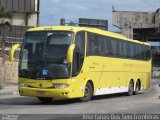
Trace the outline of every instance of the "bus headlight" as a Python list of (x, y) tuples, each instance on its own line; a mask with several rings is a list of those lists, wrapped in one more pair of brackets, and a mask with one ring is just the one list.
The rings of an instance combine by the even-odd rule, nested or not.
[(19, 86), (25, 87), (29, 87), (29, 85), (23, 83), (19, 83)]
[(69, 86), (69, 84), (65, 84), (61, 83), (63, 84), (55, 84), (54, 83), (53, 88), (58, 89), (68, 88)]

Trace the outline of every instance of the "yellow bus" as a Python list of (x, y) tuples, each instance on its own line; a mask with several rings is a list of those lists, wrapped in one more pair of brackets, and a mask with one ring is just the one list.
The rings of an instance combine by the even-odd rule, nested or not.
[(138, 94), (139, 91), (148, 89), (150, 87), (151, 73), (151, 52), (150, 45), (147, 43), (129, 39), (119, 34), (94, 28), (81, 27), (61, 26), (55, 26), (51, 27), (43, 27), (33, 28), (27, 31), (25, 35), (23, 40), (20, 54), (19, 73), (19, 92), (21, 96), (32, 96), (37, 97), (40, 101), (45, 102), (51, 102), (53, 98), (80, 98), (81, 101), (86, 102), (91, 100), (92, 96), (119, 93), (126, 93), (130, 96), (133, 94)]

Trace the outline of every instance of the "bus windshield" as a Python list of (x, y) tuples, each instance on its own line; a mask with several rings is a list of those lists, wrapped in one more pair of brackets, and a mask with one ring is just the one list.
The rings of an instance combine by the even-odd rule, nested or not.
[(19, 77), (22, 77), (34, 79), (57, 79), (68, 78), (70, 75), (70, 66), (66, 61), (67, 51), (69, 47), (73, 40), (73, 34), (72, 32), (62, 31), (47, 32), (42, 31), (44, 32), (27, 32), (23, 41), (22, 47), (20, 55), (19, 75)]

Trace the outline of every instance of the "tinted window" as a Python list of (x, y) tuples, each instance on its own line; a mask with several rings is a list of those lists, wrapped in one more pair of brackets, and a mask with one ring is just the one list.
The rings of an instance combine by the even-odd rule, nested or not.
[(126, 58), (127, 58), (127, 42), (123, 41), (123, 57)]
[(149, 60), (151, 57), (151, 48), (149, 46), (145, 46), (145, 52), (146, 60)]
[[(96, 45), (95, 34), (91, 33), (88, 33), (88, 37), (87, 50), (87, 55), (95, 55), (97, 51), (96, 52), (97, 48)], [(98, 46), (98, 45), (97, 44), (97, 46)]]
[(80, 32), (78, 33), (77, 33), (75, 41), (75, 43), (78, 48), (80, 52), (80, 54), (84, 56), (85, 46), (84, 47), (85, 43), (85, 33), (84, 32)]
[(116, 42), (113, 38), (111, 41), (111, 47), (112, 47), (111, 51), (113, 56), (116, 56)]
[(111, 48), (112, 49), (111, 43), (111, 39), (108, 38), (110, 37), (105, 37), (106, 50), (106, 54), (107, 56), (111, 56), (112, 54)]
[(104, 55), (106, 54), (106, 46), (104, 37), (100, 35), (97, 35), (97, 38), (99, 46), (99, 54), (103, 56)]
[(80, 71), (82, 67), (84, 59), (85, 47), (85, 32), (78, 32), (76, 35), (75, 43), (76, 47), (74, 51), (73, 64), (72, 72), (72, 76), (74, 76), (75, 77)]
[(88, 33), (88, 38), (87, 51), (87, 55), (92, 55), (105, 56), (114, 57), (130, 59), (145, 60), (147, 60), (151, 58), (150, 47), (148, 46), (143, 45), (127, 41), (121, 39), (113, 38), (106, 36), (99, 35), (94, 33)]

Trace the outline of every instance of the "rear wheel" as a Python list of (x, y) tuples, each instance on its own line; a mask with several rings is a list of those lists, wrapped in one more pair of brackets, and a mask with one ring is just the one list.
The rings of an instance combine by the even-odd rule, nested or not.
[(38, 100), (42, 102), (43, 103), (48, 103), (52, 102), (53, 98), (48, 98), (42, 97), (38, 97)]
[(86, 85), (84, 93), (84, 97), (79, 99), (83, 102), (88, 102), (90, 99), (91, 101), (91, 99), (93, 95), (93, 90), (92, 86), (90, 82), (89, 81)]
[(133, 95), (134, 89), (134, 84), (132, 80), (131, 80), (129, 84), (127, 95), (129, 96)]
[(136, 84), (136, 87), (134, 93), (136, 96), (139, 92), (140, 88), (140, 81), (138, 80)]

